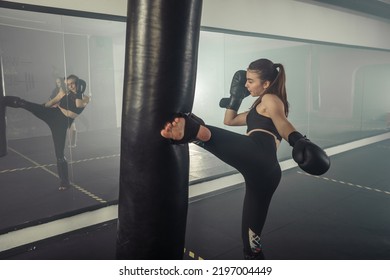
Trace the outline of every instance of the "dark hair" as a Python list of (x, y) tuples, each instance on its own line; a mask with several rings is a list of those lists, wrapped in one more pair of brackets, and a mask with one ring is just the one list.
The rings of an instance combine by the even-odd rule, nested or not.
[(77, 82), (79, 80), (78, 76), (77, 76), (73, 74), (70, 75), (66, 78), (68, 79), (75, 80)]
[[(287, 94), (285, 85), (286, 81), (286, 77), (284, 67), (281, 63), (275, 63), (275, 65), (272, 61), (262, 58), (264, 59), (259, 59), (250, 63), (247, 70), (253, 72), (257, 73), (262, 81), (269, 81), (270, 85), (263, 94), (273, 94), (279, 97), (283, 103), (284, 107), (285, 115), (288, 116), (289, 110), (289, 104), (287, 100)], [(251, 108), (256, 107), (261, 101), (262, 96), (260, 96), (254, 103)]]

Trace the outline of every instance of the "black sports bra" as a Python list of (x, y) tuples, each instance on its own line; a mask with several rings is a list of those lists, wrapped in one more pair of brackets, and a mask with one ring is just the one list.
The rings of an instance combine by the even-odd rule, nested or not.
[(78, 108), (76, 105), (76, 95), (72, 93), (68, 93), (67, 95), (63, 96), (59, 103), (60, 107), (61, 107), (77, 114), (80, 114), (84, 109), (84, 107)]
[(246, 119), (247, 123), (247, 132), (250, 132), (251, 130), (258, 129), (262, 129), (268, 131), (274, 135), (275, 135), (278, 140), (281, 141), (282, 139), (281, 135), (278, 132), (271, 118), (262, 115), (257, 112), (255, 107), (249, 111)]

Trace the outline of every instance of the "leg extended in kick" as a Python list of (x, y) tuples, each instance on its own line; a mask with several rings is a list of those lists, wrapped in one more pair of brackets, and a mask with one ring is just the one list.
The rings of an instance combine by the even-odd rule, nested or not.
[(171, 139), (173, 144), (179, 144), (193, 142), (210, 152), (223, 161), (237, 169), (241, 172), (243, 164), (248, 164), (247, 159), (252, 158), (253, 154), (254, 142), (247, 136), (240, 134), (216, 127), (207, 125), (199, 118), (192, 114), (181, 114), (174, 118), (172, 122), (166, 123), (165, 128), (161, 130), (161, 134), (164, 138)]
[(26, 105), (26, 101), (25, 100), (20, 98), (21, 97), (13, 96), (5, 96), (4, 99), (4, 104), (9, 107), (16, 108), (20, 108), (25, 106)]
[(205, 126), (204, 121), (192, 114), (180, 114), (174, 118), (172, 122), (166, 123), (165, 127), (161, 130), (161, 134), (164, 138), (171, 139), (175, 144), (179, 144), (188, 143), (196, 140), (203, 141), (207, 141), (211, 138), (211, 133), (209, 129)]
[(4, 98), (5, 104), (6, 106), (14, 108), (21, 108), (26, 110), (30, 112), (38, 118), (42, 120), (48, 124), (49, 126), (55, 124), (55, 119), (53, 118), (53, 114), (55, 110), (52, 109), (54, 108), (47, 108), (43, 105), (32, 102), (27, 101), (16, 96), (5, 96)]
[(64, 190), (68, 189), (71, 185), (69, 181), (68, 168), (68, 163), (64, 155), (64, 149), (65, 145), (66, 133), (68, 126), (68, 120), (58, 109), (54, 108), (47, 108), (42, 105), (27, 101), (15, 96), (4, 96), (4, 102), (6, 106), (14, 108), (22, 108), (27, 110), (34, 114), (37, 117), (47, 123), (51, 130), (54, 144), (57, 161), (57, 166), (58, 174), (60, 181), (60, 185), (59, 190)]

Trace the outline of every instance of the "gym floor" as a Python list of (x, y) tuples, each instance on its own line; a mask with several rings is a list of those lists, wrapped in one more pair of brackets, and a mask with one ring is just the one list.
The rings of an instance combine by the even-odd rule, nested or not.
[[(323, 176), (309, 176), (296, 167), (284, 171), (281, 183), (274, 196), (262, 237), (262, 241), (266, 258), (274, 260), (317, 260), (362, 259), (367, 260), (390, 259), (390, 178), (389, 173), (390, 140), (388, 139), (332, 156), (332, 168)], [(99, 131), (89, 132), (87, 137), (80, 132), (77, 147), (67, 154), (72, 163), (71, 173), (76, 187), (63, 193), (58, 191), (51, 137), (43, 137), (9, 141), (9, 154), (0, 160), (0, 234), (6, 235), (17, 230), (108, 206), (117, 204), (119, 172), (119, 131)], [(184, 259), (211, 259), (215, 260), (242, 259), (240, 233), (241, 211), (245, 187), (242, 182), (229, 188), (190, 199)], [(68, 260), (89, 259), (115, 259), (116, 219), (110, 219), (101, 223), (2, 251), (0, 259), (64, 259)], [(223, 173), (234, 174), (234, 170), (192, 144), (189, 149), (191, 154), (190, 191), (205, 173), (210, 177)]]

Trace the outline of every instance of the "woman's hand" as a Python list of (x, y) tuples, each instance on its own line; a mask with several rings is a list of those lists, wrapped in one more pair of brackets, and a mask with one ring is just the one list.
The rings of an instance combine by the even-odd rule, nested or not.
[(60, 87), (58, 94), (52, 99), (45, 103), (44, 104), (45, 107), (51, 107), (60, 102), (60, 101), (63, 97), (64, 96), (66, 95), (65, 91), (61, 88)]
[(77, 97), (76, 102), (76, 107), (81, 108), (86, 107), (89, 102), (90, 102), (90, 97), (86, 95), (83, 95), (82, 99), (78, 99)]

